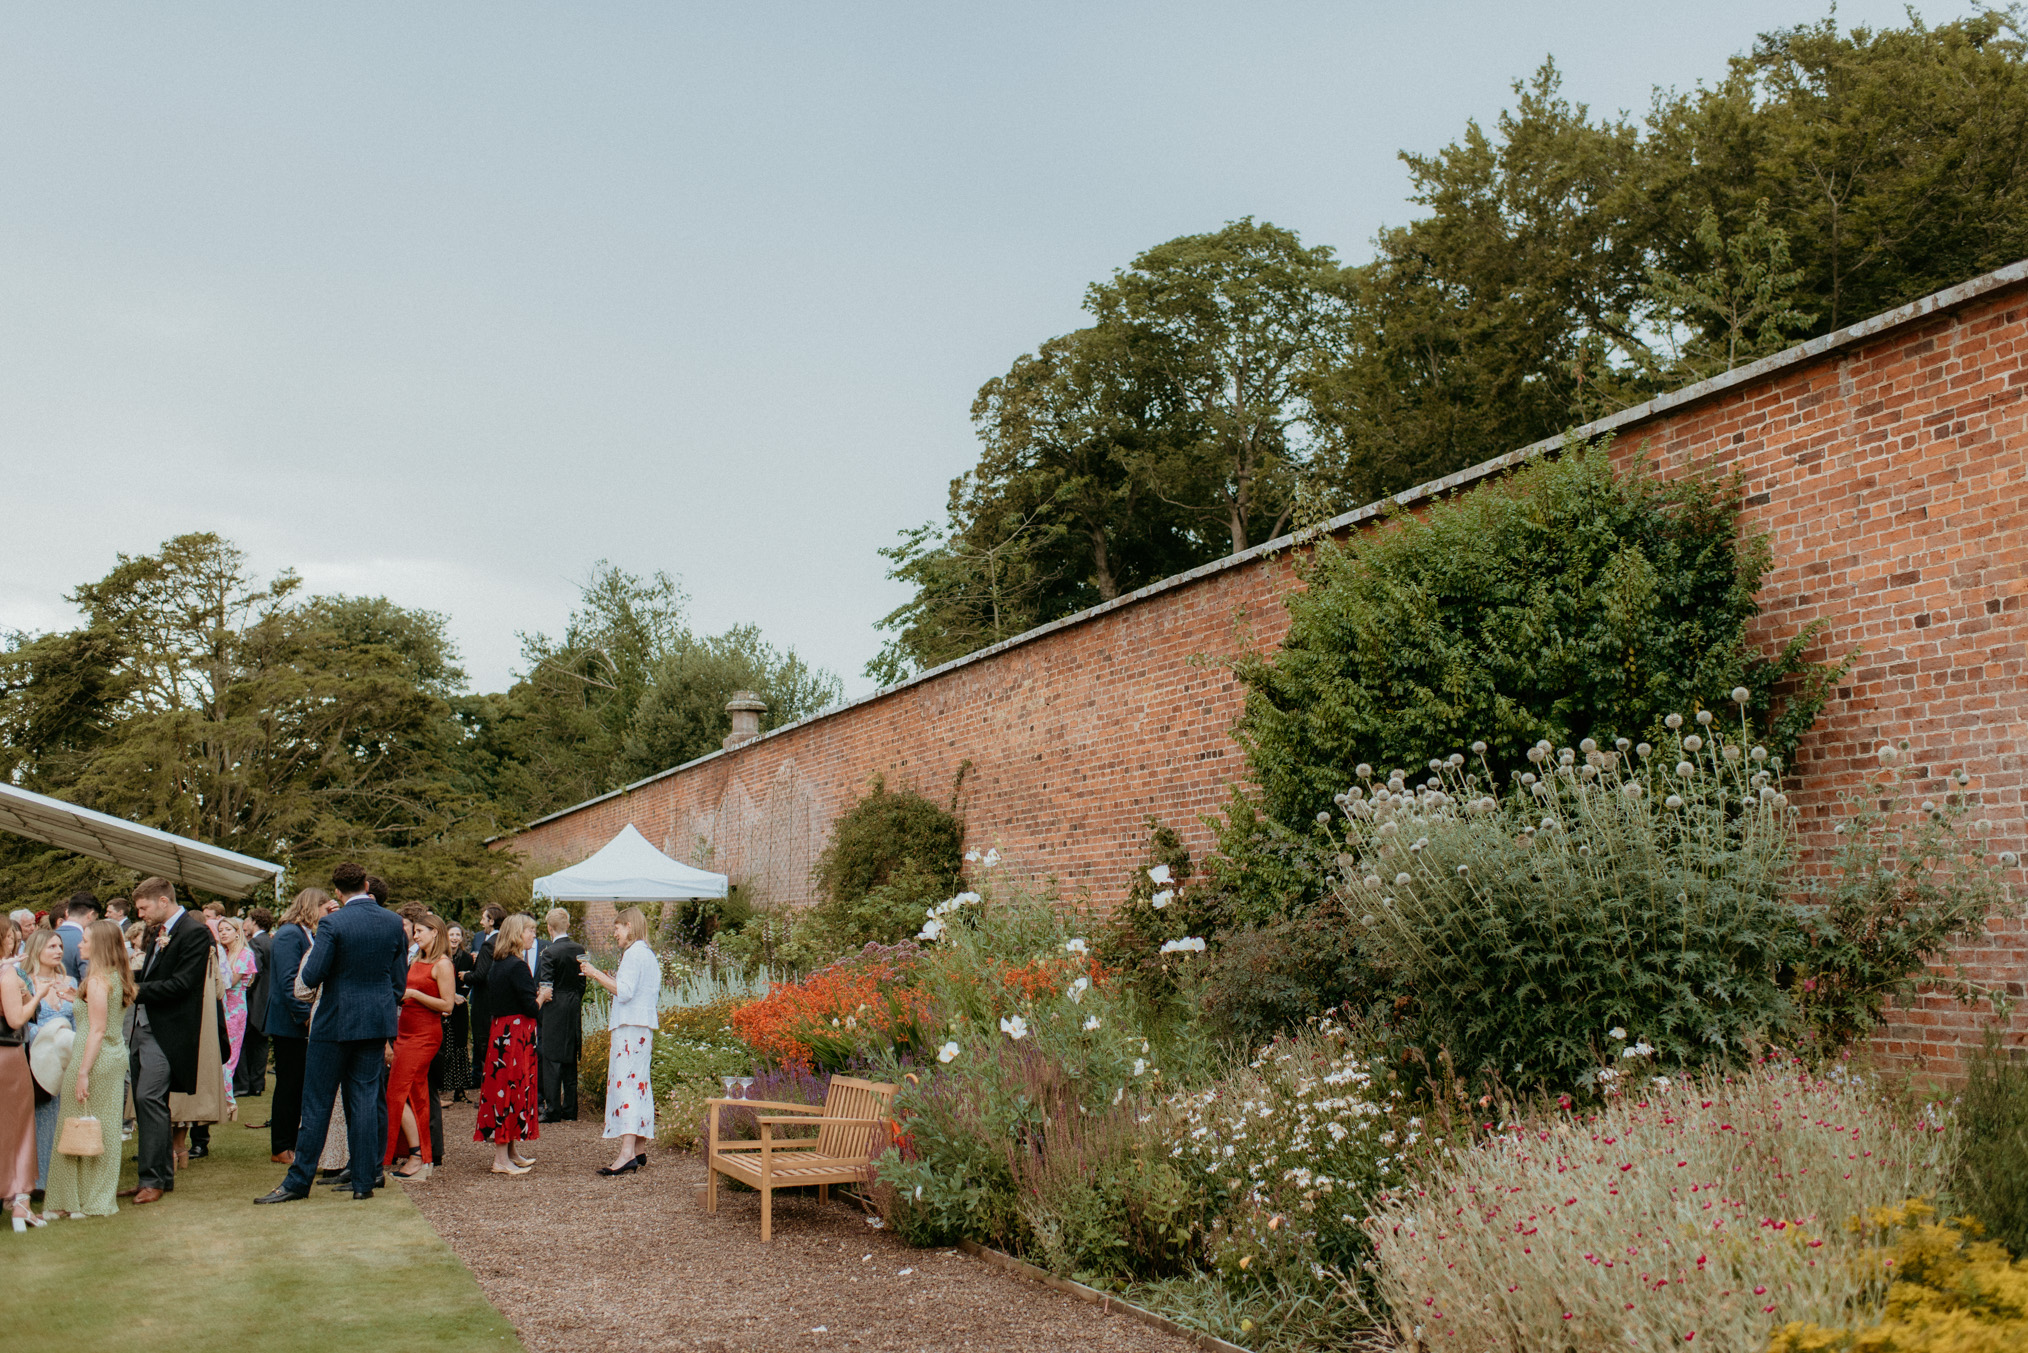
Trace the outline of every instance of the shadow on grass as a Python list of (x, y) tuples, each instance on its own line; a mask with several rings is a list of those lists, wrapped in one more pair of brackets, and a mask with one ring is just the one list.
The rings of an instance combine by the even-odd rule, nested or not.
[[(118, 1217), (58, 1221), (24, 1235), (0, 1233), (0, 1270), (5, 1272), (7, 1343), (20, 1348), (90, 1347), (110, 1339), (137, 1351), (256, 1347), (263, 1353), (378, 1353), (389, 1349), (518, 1350), (522, 1347), (507, 1320), (485, 1299), (472, 1274), (395, 1186), (364, 1203), (320, 1187), (308, 1201), (254, 1208), (250, 1200), (278, 1185), (285, 1169), (268, 1161), (268, 1133), (225, 1122), (213, 1128), (211, 1156), (193, 1163), (164, 1200), (138, 1209), (123, 1199)], [(267, 1100), (242, 1099), (242, 1121), (265, 1121)], [(133, 1142), (124, 1147), (123, 1188), (134, 1184)]]

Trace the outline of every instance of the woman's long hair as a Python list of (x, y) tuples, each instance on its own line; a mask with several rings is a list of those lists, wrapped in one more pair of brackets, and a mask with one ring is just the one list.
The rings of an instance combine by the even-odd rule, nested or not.
[(102, 919), (93, 922), (86, 930), (92, 953), (87, 977), (117, 972), (123, 1008), (132, 1006), (137, 990), (121, 930), (115, 922)]
[(515, 913), (504, 920), (493, 944), (493, 958), (497, 960), (513, 957), (520, 952), (523, 937), (534, 930), (535, 923), (532, 917), (522, 913)]
[(448, 922), (434, 913), (425, 913), (417, 922), (433, 931), (431, 939), (423, 945), (419, 958), (433, 965), (439, 960), (448, 956), (452, 948)]
[[(48, 944), (59, 939), (54, 929), (40, 925), (30, 936), (27, 945), (22, 952), (22, 968), (24, 975), (32, 979), (45, 973), (46, 969), (42, 956)], [(64, 975), (63, 965), (60, 959), (52, 975)]]
[(646, 939), (647, 923), (643, 911), (637, 907), (630, 907), (616, 917), (617, 923), (626, 927), (628, 932), (628, 945)]
[(295, 897), (281, 919), (281, 925), (293, 924), (301, 926), (306, 932), (315, 932), (322, 907), (331, 900), (331, 894), (321, 888), (311, 887), (301, 890)]

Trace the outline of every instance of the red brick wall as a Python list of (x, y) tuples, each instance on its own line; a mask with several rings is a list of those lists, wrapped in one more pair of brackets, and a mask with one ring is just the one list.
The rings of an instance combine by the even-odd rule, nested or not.
[[(2008, 844), (2022, 846), (2023, 565), (2028, 559), (2028, 434), (2020, 394), (2028, 382), (2028, 266), (2022, 265), (1601, 423), (1628, 456), (1645, 447), (1666, 474), (1698, 468), (1743, 474), (1750, 522), (1769, 533), (1775, 553), (1755, 637), (1772, 647), (1822, 621), (1819, 655), (1862, 654), (1797, 759), (1807, 844), (1821, 850), (1837, 795), (1860, 782), (1881, 742), (1908, 737), (1931, 779), (1964, 765)], [(1228, 734), (1241, 698), (1224, 662), (1245, 648), (1271, 648), (1287, 629), (1282, 599), (1295, 584), (1285, 550), (1267, 550), (1160, 585), (890, 691), (536, 824), (508, 843), (544, 868), (581, 860), (629, 821), (673, 857), (726, 872), (764, 898), (801, 903), (830, 821), (878, 775), (944, 800), (967, 760), (962, 801), (972, 847), (998, 846), (1016, 876), (1054, 880), (1067, 896), (1118, 897), (1143, 849), (1150, 816), (1177, 828), (1199, 855), (1212, 841), (1203, 816), (1216, 812), (1245, 763)], [(1984, 1015), (1931, 997), (1896, 1019), (1875, 1049), (1889, 1064), (1948, 1073)], [(2016, 910), (1961, 956), (1975, 977), (2021, 990), (2028, 973), (2028, 935)], [(1543, 448), (1531, 448), (1418, 491), (1423, 498), (1470, 482)], [(1346, 519), (1346, 529), (1366, 529), (1371, 509)]]

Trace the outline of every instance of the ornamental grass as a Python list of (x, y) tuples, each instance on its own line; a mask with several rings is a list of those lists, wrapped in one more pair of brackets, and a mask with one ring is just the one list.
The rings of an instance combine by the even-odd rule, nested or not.
[(1954, 1154), (1953, 1132), (1946, 1117), (1901, 1115), (1875, 1082), (1776, 1060), (1728, 1075), (1654, 1079), (1639, 1092), (1612, 1097), (1599, 1112), (1511, 1125), (1430, 1170), (1416, 1187), (1376, 1195), (1371, 1222), (1378, 1288), (1401, 1340), (1432, 1349), (1622, 1350), (1691, 1347), (1762, 1353), (1774, 1332), (1795, 1323), (1834, 1328), (1873, 1322), (1886, 1302), (1889, 1271), (1852, 1223), (1875, 1210), (1938, 1191)]

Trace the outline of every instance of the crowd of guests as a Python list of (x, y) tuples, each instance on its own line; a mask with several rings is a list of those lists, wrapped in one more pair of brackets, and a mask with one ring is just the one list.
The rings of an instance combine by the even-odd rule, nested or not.
[[(273, 1091), (266, 1124), (272, 1159), (289, 1172), (259, 1204), (302, 1199), (319, 1180), (366, 1200), (387, 1178), (425, 1181), (444, 1154), (442, 1095), (477, 1098), (474, 1140), (492, 1144), (494, 1173), (527, 1174), (541, 1123), (576, 1118), (582, 999), (589, 981), (612, 994), (605, 1136), (617, 1145), (607, 1176), (641, 1169), (655, 1124), (648, 1072), (662, 976), (638, 908), (621, 913), (613, 930), (623, 955), (614, 974), (600, 971), (570, 934), (569, 912), (553, 908), (542, 920), (490, 906), (472, 937), (420, 904), (391, 908), (386, 885), (349, 862), (332, 870), (331, 887), (300, 891), (278, 921), (263, 907), (235, 917), (217, 902), (188, 911), (167, 879), (150, 878), (107, 904), (80, 892), (55, 916), (19, 909), (0, 923), (0, 1198), (19, 1232), (58, 1217), (113, 1215), (122, 1196), (145, 1206), (174, 1191), (177, 1174), (209, 1152), (211, 1126), (237, 1118), (239, 1098)], [(118, 1190), (123, 1142), (135, 1142), (137, 1183)]]

